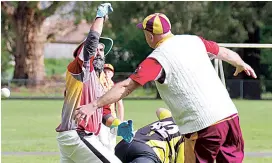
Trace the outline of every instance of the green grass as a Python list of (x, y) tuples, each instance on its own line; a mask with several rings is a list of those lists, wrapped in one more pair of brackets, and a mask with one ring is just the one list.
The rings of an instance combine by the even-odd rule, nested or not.
[(5, 163), (59, 163), (59, 156), (2, 156), (2, 161), (0, 162)]
[(272, 158), (245, 158), (244, 161), (244, 163), (271, 163), (272, 162)]
[[(2, 100), (1, 106), (2, 110), (2, 152), (36, 151), (45, 151), (49, 152), (58, 151), (55, 128), (56, 128), (60, 121), (60, 116), (62, 104), (62, 101), (58, 100)], [(235, 103), (239, 110), (242, 129), (245, 142), (245, 151), (250, 152), (267, 151), (272, 152), (272, 145), (271, 141), (272, 135), (271, 127), (272, 121), (272, 101), (254, 101), (236, 100)], [(125, 119), (134, 119), (134, 128), (136, 129), (156, 120), (155, 111), (157, 107), (165, 107), (165, 104), (159, 100), (124, 100), (125, 109)], [(2, 162), (5, 163), (55, 163), (59, 162), (59, 156), (2, 156)], [(272, 162), (272, 158), (246, 158), (244, 162), (248, 163), (263, 162)]]
[(68, 65), (72, 60), (72, 59), (63, 58), (61, 59), (47, 58), (45, 59), (44, 60), (44, 64), (46, 65), (45, 67), (46, 75), (48, 76), (64, 74)]
[[(58, 85), (54, 84), (57, 82), (53, 81), (48, 81), (47, 84), (38, 88), (28, 88), (24, 86), (19, 87), (16, 85), (12, 85), (10, 86), (11, 94), (11, 98), (16, 97), (22, 97), (26, 98), (35, 97), (46, 97), (63, 98), (65, 83), (64, 81), (62, 82)], [(143, 87), (139, 87), (141, 88), (138, 88), (129, 95), (128, 98), (138, 98), (136, 97), (145, 98), (155, 98), (157, 93), (156, 89), (144, 89)]]

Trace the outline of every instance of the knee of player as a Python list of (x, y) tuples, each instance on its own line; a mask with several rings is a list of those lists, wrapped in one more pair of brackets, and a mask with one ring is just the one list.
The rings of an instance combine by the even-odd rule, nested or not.
[(156, 110), (156, 114), (158, 118), (159, 119), (161, 119), (159, 120), (167, 118), (172, 117), (172, 116), (171, 112), (167, 109), (163, 108), (159, 108)]

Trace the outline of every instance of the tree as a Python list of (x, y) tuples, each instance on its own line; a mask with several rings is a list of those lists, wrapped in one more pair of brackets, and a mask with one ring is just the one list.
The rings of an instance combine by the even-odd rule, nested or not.
[(14, 38), (8, 39), (7, 40), (13, 46), (12, 53), (14, 57), (15, 61), (15, 68), (13, 76), (13, 79), (28, 79), (28, 85), (35, 86), (41, 84), (45, 77), (44, 62), (43, 49), (46, 41), (47, 35), (43, 33), (41, 29), (42, 25), (46, 18), (54, 14), (56, 10), (66, 2), (59, 2), (55, 1), (50, 3), (48, 7), (42, 7), (40, 2), (36, 1), (27, 1), (11, 2), (1, 1), (1, 12), (5, 14), (6, 22), (11, 24), (2, 32), (12, 31), (14, 34)]
[[(241, 42), (245, 40), (247, 36), (243, 26), (237, 19), (231, 17), (231, 6), (226, 2), (159, 2), (138, 1), (136, 2), (113, 2), (112, 4), (115, 9), (113, 13), (110, 16), (110, 29), (106, 28), (104, 34), (106, 34), (114, 39), (114, 46), (119, 55), (109, 56), (113, 59), (112, 62), (118, 61), (117, 67), (123, 65), (122, 62), (127, 65), (133, 65), (126, 71), (133, 71), (137, 66), (151, 51), (151, 50), (145, 42), (143, 32), (136, 28), (136, 24), (140, 22), (148, 15), (155, 12), (161, 12), (166, 14), (170, 19), (172, 26), (172, 32), (176, 34), (194, 34), (202, 36), (207, 39), (214, 40), (221, 42)], [(130, 57), (126, 57), (124, 62), (122, 56), (128, 52)], [(109, 29), (112, 32), (108, 32)]]

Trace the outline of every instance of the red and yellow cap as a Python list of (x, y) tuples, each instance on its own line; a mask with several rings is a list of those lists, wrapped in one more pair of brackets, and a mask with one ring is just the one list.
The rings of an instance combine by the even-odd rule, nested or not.
[(104, 69), (109, 69), (114, 72), (114, 67), (110, 64), (104, 64)]
[(142, 23), (137, 24), (137, 27), (143, 30), (146, 30), (154, 34), (163, 34), (169, 32), (171, 29), (171, 24), (169, 20), (164, 14), (160, 13), (155, 13), (148, 16), (144, 19)]

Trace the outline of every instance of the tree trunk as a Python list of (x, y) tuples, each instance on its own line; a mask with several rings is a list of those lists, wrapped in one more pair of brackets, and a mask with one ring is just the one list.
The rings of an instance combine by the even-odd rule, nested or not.
[[(42, 20), (36, 17), (35, 10), (25, 6), (22, 6), (18, 8), (14, 23), (16, 24), (16, 48), (14, 56), (15, 56), (15, 67), (13, 79), (15, 79), (20, 83), (26, 84), (30, 86), (36, 86), (41, 85), (44, 81), (45, 75), (44, 62), (44, 58), (43, 54), (44, 44), (46, 40), (46, 36), (42, 35), (41, 28)], [(18, 81), (20, 80), (23, 82)]]

